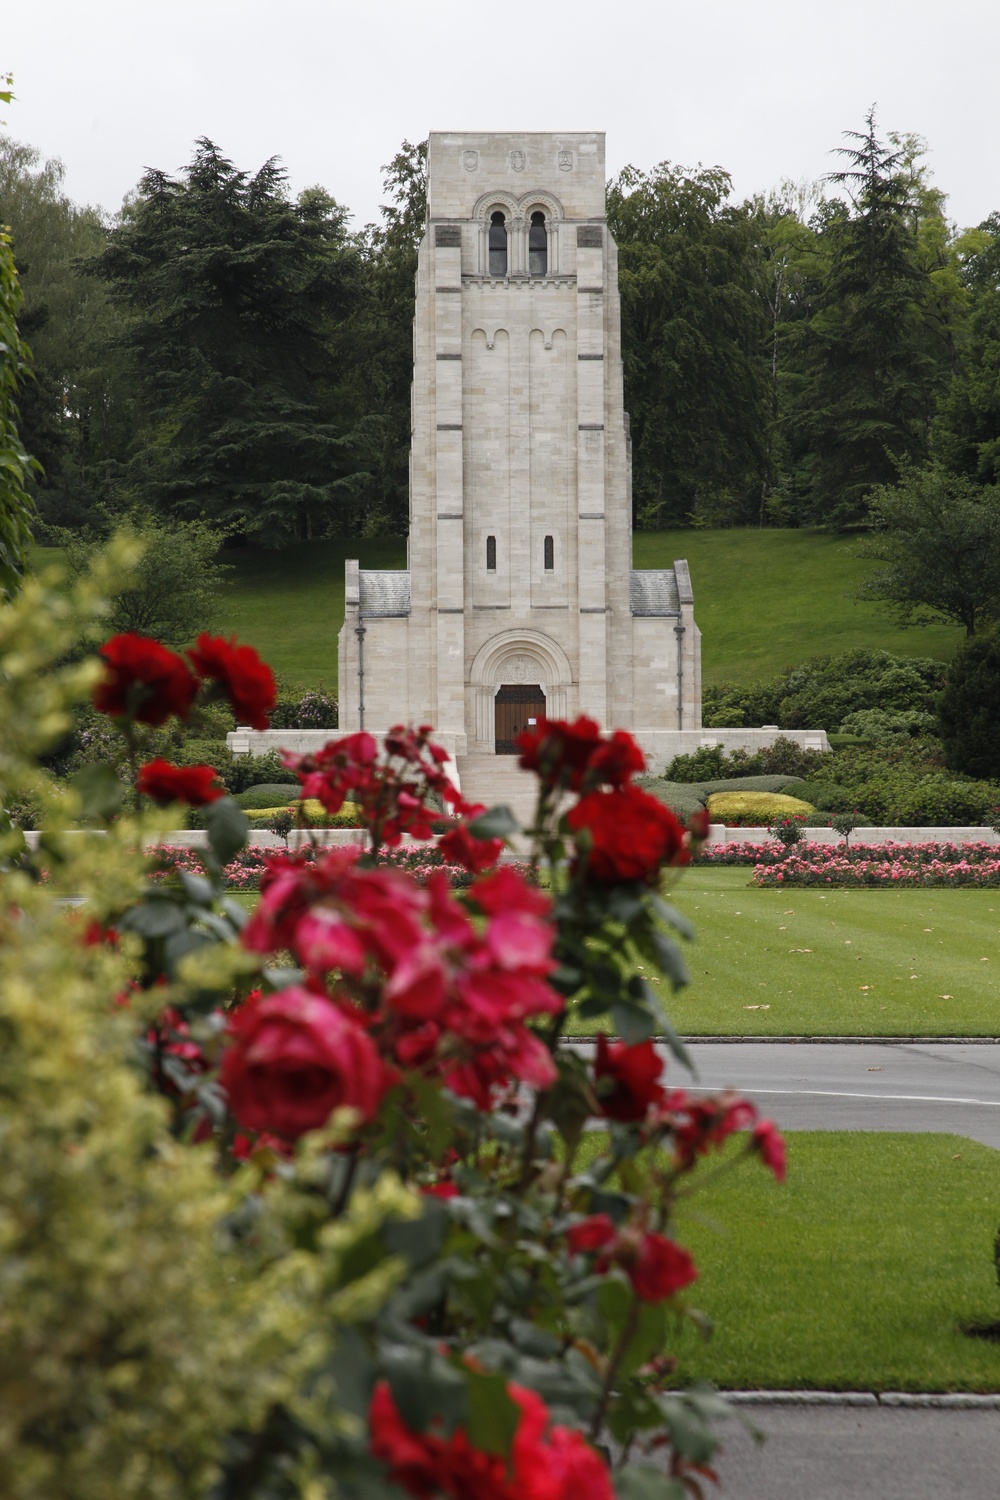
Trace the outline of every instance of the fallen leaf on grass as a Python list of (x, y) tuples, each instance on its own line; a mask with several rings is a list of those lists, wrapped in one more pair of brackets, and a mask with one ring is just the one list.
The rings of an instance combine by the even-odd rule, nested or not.
[(941, 994), (936, 997), (945, 1000), (951, 1000), (955, 998), (952, 994)]
[(791, 953), (811, 953), (814, 951), (810, 948), (794, 948), (794, 949), (787, 950)]
[(769, 1009), (771, 1004), (750, 1004), (742, 1006), (744, 1009), (751, 1010)]
[(860, 991), (870, 991), (873, 987), (867, 984), (863, 984), (858, 987)]

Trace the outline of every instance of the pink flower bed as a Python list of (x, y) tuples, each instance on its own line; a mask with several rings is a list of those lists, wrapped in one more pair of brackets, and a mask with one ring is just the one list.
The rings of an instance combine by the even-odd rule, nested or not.
[(990, 844), (961, 845), (932, 843), (915, 845), (894, 843), (885, 845), (831, 846), (808, 846), (777, 853), (768, 847), (765, 858), (754, 860), (753, 883), (760, 887), (784, 887), (835, 886), (853, 888), (950, 887), (971, 887), (986, 888), (1000, 886), (1000, 849)]

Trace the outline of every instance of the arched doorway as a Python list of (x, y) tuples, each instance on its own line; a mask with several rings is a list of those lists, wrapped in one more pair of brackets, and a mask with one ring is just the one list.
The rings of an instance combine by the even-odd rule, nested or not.
[(495, 699), (495, 754), (500, 755), (512, 755), (518, 753), (515, 737), (546, 714), (546, 696), (538, 684), (515, 683), (502, 685), (498, 690)]

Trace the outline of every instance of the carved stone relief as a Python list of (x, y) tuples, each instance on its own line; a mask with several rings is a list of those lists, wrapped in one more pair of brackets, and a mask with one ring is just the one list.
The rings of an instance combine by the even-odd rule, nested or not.
[(526, 156), (524, 150), (516, 149), (510, 152), (510, 166), (512, 170), (519, 173), (524, 170), (526, 163)]
[(573, 170), (574, 162), (573, 152), (570, 150), (559, 150), (557, 157), (559, 171), (568, 172)]
[(474, 172), (478, 169), (479, 161), (479, 151), (470, 149), (463, 152), (462, 157), (463, 166), (468, 172)]

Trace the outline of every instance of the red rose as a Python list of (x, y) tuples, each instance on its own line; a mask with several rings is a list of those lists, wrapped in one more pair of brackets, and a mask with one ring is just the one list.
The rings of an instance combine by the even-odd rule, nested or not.
[(583, 797), (567, 814), (568, 825), (576, 834), (586, 830), (590, 836), (590, 846), (584, 856), (587, 875), (593, 880), (609, 884), (625, 881), (654, 882), (662, 866), (687, 860), (682, 826), (674, 815), (661, 801), (630, 784), (619, 790), (591, 793)]
[(153, 726), (160, 726), (173, 714), (184, 720), (187, 716), (198, 690), (198, 683), (182, 658), (153, 639), (134, 633), (113, 636), (99, 649), (106, 668), (105, 675), (95, 687), (92, 701), (97, 711), (118, 717), (128, 717)]
[(276, 703), (276, 682), (271, 669), (251, 646), (237, 644), (235, 638), (214, 637), (203, 632), (187, 653), (199, 677), (218, 682), (228, 698), (238, 723), (245, 723), (258, 730), (266, 730), (269, 724), (268, 715)]
[(643, 1119), (651, 1104), (660, 1104), (665, 1091), (658, 1081), (663, 1071), (663, 1062), (651, 1040), (630, 1046), (620, 1042), (609, 1045), (605, 1036), (599, 1036), (595, 1064), (595, 1079), (603, 1113), (609, 1118), (625, 1122)]
[(652, 1303), (663, 1301), (696, 1280), (699, 1274), (690, 1253), (671, 1240), (657, 1233), (647, 1232), (643, 1236), (634, 1255), (621, 1254), (620, 1258), (635, 1292), (640, 1300)]
[(588, 1253), (603, 1249), (617, 1238), (617, 1230), (609, 1215), (600, 1213), (589, 1216), (571, 1227), (567, 1232), (567, 1243), (571, 1254)]
[(174, 802), (185, 802), (194, 807), (207, 805), (223, 795), (223, 789), (213, 784), (218, 773), (209, 765), (179, 766), (158, 758), (140, 767), (135, 790), (162, 805)]
[(386, 1464), (392, 1480), (416, 1500), (533, 1500), (615, 1500), (608, 1468), (578, 1431), (551, 1425), (548, 1408), (535, 1392), (510, 1384), (507, 1391), (522, 1412), (508, 1457), (479, 1450), (471, 1444), (464, 1428), (457, 1426), (446, 1436), (440, 1423), (421, 1433), (405, 1425), (386, 1381), (376, 1384), (369, 1411), (371, 1453)]
[(645, 769), (645, 757), (627, 732), (617, 730), (608, 741), (604, 739), (596, 721), (580, 715), (574, 723), (541, 719), (536, 729), (523, 732), (515, 741), (521, 751), (520, 764), (522, 768), (535, 771), (543, 782), (551, 786), (574, 791), (586, 790), (605, 784), (618, 788), (625, 784), (632, 775)]
[(288, 1140), (325, 1124), (334, 1110), (345, 1105), (358, 1110), (366, 1121), (375, 1116), (389, 1079), (371, 1040), (359, 1022), (331, 1002), (294, 985), (267, 998), (251, 997), (236, 1013), (230, 1024), (231, 1041), (222, 1058), (221, 1079), (235, 1116), (247, 1129), (270, 1131)]
[(438, 840), (438, 849), (446, 862), (457, 864), (474, 875), (495, 866), (504, 847), (504, 840), (495, 838), (480, 839), (474, 836), (464, 824), (450, 830)]
[(763, 1118), (755, 1125), (751, 1137), (751, 1148), (759, 1152), (764, 1163), (772, 1172), (778, 1182), (784, 1181), (786, 1174), (786, 1148), (784, 1140), (772, 1121)]

